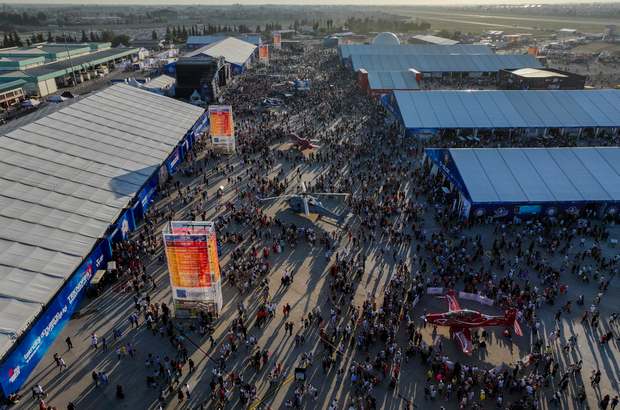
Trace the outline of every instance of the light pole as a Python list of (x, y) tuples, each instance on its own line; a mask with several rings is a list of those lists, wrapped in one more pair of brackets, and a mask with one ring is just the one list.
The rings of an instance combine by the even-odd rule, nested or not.
[(67, 52), (71, 67), (74, 84), (74, 86), (77, 86), (77, 82), (73, 64), (68, 45), (66, 37), (65, 27), (63, 24), (61, 27), (63, 33), (63, 37), (65, 42)]

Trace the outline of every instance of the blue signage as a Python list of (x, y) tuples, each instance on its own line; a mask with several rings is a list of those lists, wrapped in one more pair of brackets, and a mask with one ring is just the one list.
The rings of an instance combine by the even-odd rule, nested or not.
[(178, 147), (175, 151), (168, 159), (166, 163), (168, 167), (169, 173), (171, 175), (173, 174), (175, 169), (180, 165), (183, 159), (182, 151), (182, 147)]
[(191, 130), (192, 143), (200, 134), (201, 134), (209, 123), (209, 113), (210, 112), (206, 111), (205, 112), (196, 123)]
[(134, 231), (136, 227), (135, 224), (132, 209), (128, 209), (118, 221), (117, 226), (117, 231), (112, 237), (113, 241), (119, 241), (128, 239), (130, 232)]
[(21, 388), (69, 319), (81, 302), (85, 293), (84, 289), (98, 269), (104, 266), (106, 259), (103, 252), (104, 242), (95, 249), (86, 261), (66, 284), (60, 293), (4, 364), (0, 368), (0, 383), (6, 395), (17, 391)]
[(148, 182), (144, 189), (140, 192), (138, 196), (141, 209), (139, 216), (137, 214), (136, 217), (142, 217), (148, 207), (153, 200), (156, 196), (158, 192), (159, 180), (159, 172)]
[(402, 126), (405, 127), (404, 121), (393, 90), (387, 94), (380, 98), (380, 100), (383, 105)]
[(453, 185), (455, 185), (465, 198), (471, 202), (471, 198), (466, 186), (455, 163), (449, 150), (447, 149), (425, 149), (425, 153), (432, 161), (443, 173)]

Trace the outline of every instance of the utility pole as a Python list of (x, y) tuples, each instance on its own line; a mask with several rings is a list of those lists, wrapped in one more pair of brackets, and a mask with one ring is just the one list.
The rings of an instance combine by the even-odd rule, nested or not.
[(63, 33), (63, 37), (65, 42), (67, 52), (71, 67), (74, 84), (74, 86), (77, 86), (77, 82), (71, 55), (70, 56), (70, 51), (68, 45), (66, 37), (65, 27), (63, 24), (61, 27)]

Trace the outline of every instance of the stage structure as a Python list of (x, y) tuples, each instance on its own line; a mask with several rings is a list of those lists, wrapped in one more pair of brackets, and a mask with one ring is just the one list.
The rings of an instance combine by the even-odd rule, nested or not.
[(213, 149), (222, 153), (233, 154), (236, 148), (234, 130), (232, 106), (211, 105), (209, 109), (210, 124)]
[(173, 299), (176, 315), (180, 317), (192, 317), (199, 316), (201, 312), (211, 312), (217, 317), (223, 308), (220, 273), (214, 222), (172, 221), (163, 228), (163, 236), (168, 265)]

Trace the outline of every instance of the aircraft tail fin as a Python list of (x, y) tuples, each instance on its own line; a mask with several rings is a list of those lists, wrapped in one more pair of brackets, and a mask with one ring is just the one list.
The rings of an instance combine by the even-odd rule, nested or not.
[(515, 333), (519, 336), (523, 336), (523, 334), (519, 324), (517, 320), (516, 319), (517, 309), (512, 308), (508, 310), (505, 317), (507, 321), (508, 326), (512, 328)]

